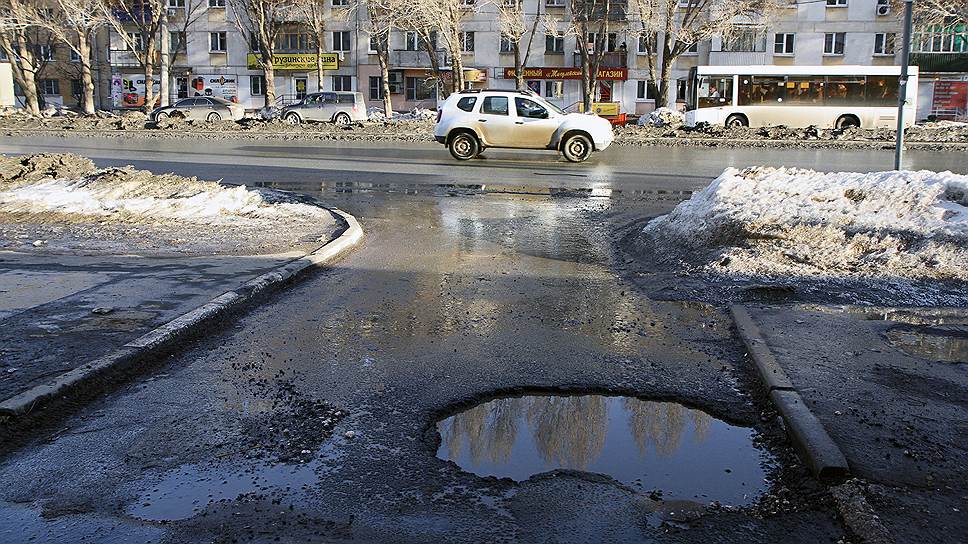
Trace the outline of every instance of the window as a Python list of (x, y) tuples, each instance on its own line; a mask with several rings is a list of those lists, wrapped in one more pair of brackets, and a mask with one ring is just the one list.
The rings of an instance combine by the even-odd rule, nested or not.
[(658, 92), (655, 86), (652, 82), (644, 80), (637, 81), (637, 92), (636, 96), (637, 100), (654, 100), (658, 93)]
[(435, 92), (434, 84), (427, 82), (426, 78), (420, 77), (405, 77), (405, 98), (409, 101), (414, 101), (429, 100), (434, 98)]
[[(758, 105), (762, 106), (781, 105), (785, 94), (786, 78), (782, 77), (754, 76), (743, 76), (740, 78), (739, 101), (739, 105)], [(702, 95), (700, 92), (700, 107), (702, 107)]]
[(262, 51), (262, 46), (260, 38), (256, 34), (251, 34), (249, 38), (249, 47), (251, 51), (256, 53)]
[(280, 34), (276, 41), (276, 49), (280, 51), (288, 51), (292, 52), (299, 51), (308, 51), (309, 47), (309, 35), (306, 33), (296, 33), (291, 32)]
[(893, 56), (895, 53), (895, 49), (896, 33), (876, 33), (875, 36), (874, 51), (874, 55), (879, 56)]
[(346, 7), (350, 5), (350, 0), (332, 0), (331, 6), (335, 7)]
[(899, 84), (898, 77), (884, 76), (867, 76), (866, 93), (866, 100), (871, 106), (879, 105), (888, 106), (897, 105), (899, 92)]
[(371, 35), (369, 39), (369, 54), (377, 54), (379, 51), (378, 47), (382, 46), (383, 50), (389, 52), (389, 46), (388, 37), (385, 33), (384, 35)]
[[(696, 90), (696, 96), (699, 108), (716, 107), (724, 106), (732, 104), (733, 88), (733, 76), (726, 76), (713, 75), (700, 77)], [(784, 78), (778, 78), (782, 81)]]
[(528, 89), (536, 94), (540, 95), (541, 89), (541, 82), (536, 80), (527, 80), (526, 85)]
[(785, 88), (784, 104), (793, 106), (802, 105), (821, 105), (823, 101), (824, 78), (819, 76), (792, 76), (787, 78)]
[(225, 32), (210, 32), (210, 51), (220, 53), (226, 51), (227, 37)]
[[(188, 98), (188, 77), (175, 77), (175, 84), (177, 96), (178, 99)], [(251, 77), (257, 77), (256, 75)]]
[(794, 55), (795, 33), (775, 33), (774, 48), (774, 55)]
[(722, 46), (722, 51), (733, 52), (761, 52), (765, 51), (765, 35), (762, 29), (758, 28), (737, 29), (732, 35), (723, 37)]
[(848, 3), (848, 0), (826, 0), (826, 7), (847, 7)]
[(182, 31), (174, 31), (170, 33), (169, 53), (174, 54), (187, 52), (187, 39), (186, 32)]
[[(144, 35), (139, 32), (128, 32), (128, 41), (134, 45), (134, 51), (145, 51), (145, 44)], [(128, 46), (128, 42), (125, 43), (126, 47)]]
[(461, 44), (461, 52), (474, 52), (475, 37), (475, 33), (472, 31), (462, 31), (459, 37)]
[(80, 54), (72, 48), (71, 48), (69, 52), (70, 57), (69, 57), (71, 62), (80, 62), (81, 58)]
[(333, 75), (332, 78), (333, 87), (333, 91), (340, 91), (347, 92), (352, 91), (352, 77), (348, 75)]
[(839, 56), (844, 54), (845, 38), (845, 33), (841, 32), (836, 33), (826, 33), (824, 36), (824, 55), (835, 55)]
[(250, 94), (253, 96), (263, 96), (265, 93), (265, 81), (264, 76), (260, 75), (251, 75), (250, 78)]
[[(425, 40), (421, 37), (419, 33), (415, 31), (408, 31), (405, 36), (405, 49), (408, 51), (420, 51), (425, 50), (426, 46)], [(431, 43), (432, 49), (436, 50), (437, 42), (437, 36), (435, 31), (431, 35)]]
[(333, 43), (333, 50), (340, 52), (349, 52), (351, 49), (351, 36), (349, 31), (335, 31), (332, 33)]
[(687, 93), (688, 81), (685, 77), (681, 79), (676, 80), (676, 101), (685, 101)]
[(546, 109), (534, 101), (525, 98), (515, 97), (515, 104), (517, 116), (522, 118), (541, 119), (547, 119), (549, 115)]
[(48, 96), (56, 95), (60, 95), (59, 80), (55, 79), (40, 79), (39, 82), (39, 87), (43, 95)]
[(545, 81), (545, 91), (544, 96), (548, 98), (559, 98), (563, 96), (563, 81)]
[(698, 50), (699, 43), (694, 43), (682, 54), (685, 56), (689, 56), (698, 55), (699, 51)]
[(476, 2), (476, 0), (460, 0), (460, 3), (464, 6), (474, 6)]
[(71, 93), (72, 97), (76, 98), (80, 98), (83, 93), (83, 88), (82, 83), (80, 79), (71, 79)]
[(508, 115), (508, 97), (504, 96), (490, 96), (485, 97), (481, 108), (481, 113), (495, 115)]
[(566, 4), (566, 0), (545, 0), (545, 5), (548, 7), (564, 7)]
[(383, 91), (382, 76), (369, 76), (369, 100), (379, 100), (383, 99)]
[(590, 51), (595, 50), (600, 46), (604, 47), (606, 52), (613, 52), (616, 50), (617, 42), (617, 33), (608, 33), (601, 44), (598, 42), (599, 38), (598, 33), (592, 32), (587, 33), (587, 43)]
[(225, 6), (225, 0), (208, 0), (208, 7), (211, 8), (224, 8)]
[(36, 53), (37, 57), (41, 60), (48, 61), (52, 61), (54, 58), (54, 49), (52, 45), (48, 44), (42, 44), (37, 46)]
[(456, 107), (466, 112), (471, 112), (477, 100), (477, 97), (464, 97), (459, 99)]
[(564, 51), (564, 38), (548, 34), (547, 33), (546, 38), (546, 47), (545, 52), (552, 54), (562, 54)]
[[(846, 105), (862, 103), (865, 99), (866, 78), (863, 76), (830, 76), (826, 78), (824, 93), (824, 101), (825, 105)], [(896, 95), (894, 104), (896, 105)]]
[(512, 53), (514, 49), (514, 44), (511, 38), (507, 36), (502, 34), (500, 38), (500, 53)]
[(168, 7), (171, 8), (185, 8), (186, 4), (186, 0), (168, 0)]

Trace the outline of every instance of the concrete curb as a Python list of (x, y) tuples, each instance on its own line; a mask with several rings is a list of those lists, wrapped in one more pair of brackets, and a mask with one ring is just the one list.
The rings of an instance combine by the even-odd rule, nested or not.
[(35, 408), (55, 398), (63, 397), (85, 385), (109, 374), (119, 373), (149, 358), (161, 355), (174, 348), (179, 341), (192, 335), (202, 326), (252, 300), (260, 294), (279, 287), (292, 280), (308, 269), (325, 264), (358, 244), (363, 239), (363, 231), (355, 217), (338, 209), (327, 209), (347, 223), (347, 228), (340, 236), (313, 252), (293, 260), (267, 273), (252, 279), (235, 289), (227, 292), (127, 343), (113, 352), (58, 376), (49, 382), (39, 385), (0, 402), (0, 416), (19, 417), (27, 415)]
[(785, 422), (787, 432), (799, 455), (817, 479), (839, 479), (847, 477), (850, 471), (845, 457), (837, 445), (825, 430), (822, 424), (809, 409), (771, 352), (758, 327), (752, 319), (747, 309), (741, 305), (736, 304), (729, 307), (740, 335), (769, 394), (771, 400)]

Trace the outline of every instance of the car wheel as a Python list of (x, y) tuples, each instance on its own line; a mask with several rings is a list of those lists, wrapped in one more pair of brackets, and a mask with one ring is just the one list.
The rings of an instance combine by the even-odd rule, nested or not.
[(572, 162), (583, 162), (589, 157), (593, 149), (591, 140), (585, 134), (572, 134), (565, 139), (562, 145), (561, 152), (566, 159)]
[(284, 119), (288, 124), (292, 125), (296, 125), (300, 124), (301, 120), (298, 114), (294, 113), (289, 113), (291, 114), (286, 115)]
[(337, 114), (334, 118), (334, 122), (338, 125), (348, 125), (351, 123), (351, 119), (349, 115), (343, 112)]
[(212, 113), (209, 113), (207, 117), (206, 116), (207, 121), (212, 122), (220, 121), (221, 120), (221, 116), (219, 113), (215, 112), (210, 112)]
[(480, 145), (477, 139), (473, 134), (466, 132), (461, 132), (450, 139), (449, 148), (451, 155), (458, 160), (468, 160), (473, 158), (479, 154), (480, 150)]
[(852, 115), (844, 115), (837, 119), (835, 127), (838, 129), (844, 129), (852, 127), (859, 127), (860, 123), (858, 118)]
[(170, 115), (166, 112), (160, 112), (156, 114), (155, 118), (156, 122), (160, 122), (168, 119)]
[(734, 128), (745, 127), (749, 126), (749, 121), (744, 115), (734, 114), (729, 116), (726, 120), (725, 125), (728, 128)]

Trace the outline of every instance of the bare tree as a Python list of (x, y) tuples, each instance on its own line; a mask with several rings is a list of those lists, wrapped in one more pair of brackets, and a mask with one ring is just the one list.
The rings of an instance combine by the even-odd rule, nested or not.
[[(451, 89), (456, 92), (464, 88), (464, 80), (462, 56), (465, 46), (466, 35), (463, 30), (463, 24), (466, 18), (478, 9), (477, 3), (472, 0), (413, 0), (415, 11), (413, 19), (413, 25), (423, 37), (428, 38), (423, 40), (426, 45), (434, 40), (432, 38), (435, 34), (438, 39), (442, 40), (451, 60)], [(432, 64), (435, 58), (435, 52), (429, 51)]]
[(389, 83), (389, 39), (392, 32), (412, 17), (412, 9), (413, 3), (409, 0), (363, 0), (362, 5), (366, 13), (364, 27), (372, 38), (373, 47), (377, 53), (382, 79), (382, 94), (384, 113), (387, 119), (392, 118), (392, 107)]
[[(167, 7), (167, 0), (102, 0), (99, 7), (107, 21), (144, 70), (145, 82), (145, 93), (144, 110), (149, 111), (153, 108), (156, 101), (154, 89), (154, 74), (160, 60), (158, 43), (160, 39), (161, 29), (166, 20), (162, 15)], [(125, 25), (131, 25), (137, 30), (130, 34)]]
[[(968, 25), (968, 0), (917, 0), (914, 5), (915, 16), (919, 27), (953, 28), (959, 25)], [(899, 8), (896, 13), (904, 13)]]
[(0, 47), (11, 61), (13, 76), (24, 94), (26, 110), (35, 115), (40, 115), (40, 95), (38, 91), (36, 81), (37, 69), (36, 60), (31, 41), (28, 36), (28, 32), (33, 26), (30, 21), (34, 18), (30, 14), (32, 6), (18, 0), (1, 0), (0, 5)]
[(51, 0), (50, 8), (35, 10), (33, 23), (49, 32), (59, 42), (71, 49), (79, 58), (82, 91), (79, 99), (83, 114), (91, 115), (95, 114), (95, 88), (92, 73), (92, 47), (96, 31), (109, 23), (100, 8), (102, 0)]
[(716, 35), (727, 39), (741, 30), (753, 28), (758, 29), (775, 15), (784, 0), (670, 0), (628, 0), (631, 22), (629, 26), (629, 35), (639, 39), (643, 51), (647, 54), (649, 75), (650, 80), (657, 90), (656, 107), (664, 106), (670, 103), (672, 67), (677, 59), (695, 45)]
[[(570, 0), (569, 7), (572, 18), (563, 25), (561, 21), (553, 17), (546, 17), (545, 26), (548, 33), (560, 37), (571, 36), (575, 38), (581, 64), (582, 86), (582, 102), (584, 111), (590, 111), (592, 102), (596, 99), (600, 66), (607, 50), (609, 29), (613, 19), (624, 19), (624, 2), (609, 0)], [(594, 40), (590, 42), (589, 38), (594, 34)]]
[(228, 0), (234, 15), (235, 24), (241, 33), (248, 38), (250, 49), (257, 59), (263, 70), (265, 82), (265, 104), (267, 108), (275, 105), (276, 97), (273, 58), (275, 43), (285, 23), (291, 21), (295, 12), (295, 5), (293, 0)]
[[(536, 31), (542, 20), (541, 11), (542, 1), (537, 2), (537, 10), (535, 14), (529, 16), (524, 9), (524, 0), (497, 0), (498, 16), (502, 38), (510, 43), (512, 51), (514, 55), (516, 88), (523, 91), (525, 87), (524, 71), (527, 65)], [(526, 44), (524, 41), (525, 35), (529, 36)]]
[(322, 91), (324, 72), (323, 56), (325, 52), (325, 38), (329, 16), (325, 8), (325, 0), (293, 0), (293, 13), (301, 19), (310, 32), (311, 40), (316, 51), (317, 90)]

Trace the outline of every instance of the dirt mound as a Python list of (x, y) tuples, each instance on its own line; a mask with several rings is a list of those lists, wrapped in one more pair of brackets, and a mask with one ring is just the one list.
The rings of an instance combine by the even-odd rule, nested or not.
[(9, 189), (41, 180), (46, 179), (77, 178), (90, 174), (96, 170), (95, 164), (89, 159), (71, 154), (39, 154), (21, 157), (8, 157), (0, 155), (0, 188)]

